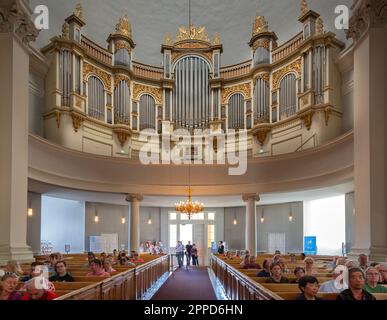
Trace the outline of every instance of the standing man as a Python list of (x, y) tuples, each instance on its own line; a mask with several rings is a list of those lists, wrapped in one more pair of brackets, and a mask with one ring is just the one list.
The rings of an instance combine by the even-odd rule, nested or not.
[(224, 249), (223, 241), (219, 241), (218, 254), (224, 254), (224, 253), (225, 247)]
[(176, 255), (178, 262), (179, 268), (183, 267), (183, 261), (184, 253), (185, 249), (184, 246), (181, 241), (178, 241), (177, 245), (175, 249)]
[(187, 266), (190, 266), (191, 260), (191, 255), (192, 257), (191, 252), (192, 248), (191, 241), (188, 241), (188, 244), (186, 246), (186, 252)]

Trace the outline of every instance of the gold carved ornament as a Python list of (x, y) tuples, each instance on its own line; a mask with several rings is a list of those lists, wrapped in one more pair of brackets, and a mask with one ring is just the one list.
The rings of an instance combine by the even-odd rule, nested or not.
[(150, 87), (145, 85), (138, 84), (134, 84), (133, 87), (133, 99), (135, 100), (139, 100), (140, 95), (144, 93), (149, 94), (154, 97), (156, 104), (161, 105), (162, 105), (162, 90), (159, 88), (154, 87)]
[(132, 30), (126, 13), (124, 16), (120, 18), (118, 23), (116, 26), (115, 33), (118, 34), (123, 35), (130, 38), (132, 37)]
[(115, 54), (118, 50), (122, 49), (126, 49), (128, 52), (129, 53), (131, 52), (131, 48), (129, 44), (127, 42), (123, 41), (119, 41), (115, 43)]
[(305, 15), (308, 11), (309, 9), (308, 10), (308, 5), (306, 0), (301, 0), (301, 16)]
[(268, 73), (263, 73), (256, 75), (253, 80), (254, 85), (258, 79), (263, 79), (268, 85), (269, 87), (270, 74)]
[[(171, 56), (172, 61), (174, 61), (181, 56), (182, 56), (188, 53), (186, 52), (176, 52), (176, 51), (172, 53), (172, 58)], [(205, 52), (199, 51), (201, 52), (195, 52), (196, 54), (205, 56), (209, 61), (212, 61), (212, 52)]]
[(104, 83), (105, 87), (108, 91), (111, 91), (111, 75), (91, 65), (86, 62), (83, 62), (83, 79), (86, 79), (89, 74), (94, 74), (101, 78)]
[(298, 59), (292, 63), (273, 73), (272, 82), (272, 89), (273, 91), (278, 89), (279, 87), (279, 82), (283, 77), (283, 76), (292, 71), (296, 73), (298, 78), (299, 77), (301, 76), (301, 59)]
[(316, 21), (316, 35), (323, 35), (324, 33), (324, 26), (323, 21), (320, 16)]
[(69, 24), (66, 22), (65, 22), (62, 27), (62, 35), (61, 37), (66, 40), (69, 40)]
[(74, 13), (75, 16), (81, 19), (83, 18), (83, 9), (81, 4), (80, 3), (76, 5)]
[(252, 36), (254, 36), (264, 32), (267, 32), (268, 30), (268, 23), (263, 16), (260, 15), (259, 10), (257, 10), (255, 19), (253, 25), (252, 32)]
[(229, 97), (235, 93), (239, 92), (243, 94), (246, 100), (251, 98), (251, 87), (250, 83), (244, 83), (246, 84), (242, 84), (235, 86), (226, 88), (222, 90), (222, 104), (227, 104), (228, 100)]
[(253, 50), (255, 51), (258, 47), (262, 47), (268, 50), (269, 52), (270, 50), (270, 40), (268, 39), (259, 39), (255, 41), (253, 45)]
[(266, 139), (268, 134), (271, 130), (270, 126), (262, 126), (262, 127), (256, 130), (254, 134), (261, 146), (263, 146), (264, 143)]
[(179, 27), (179, 32), (176, 37), (175, 41), (190, 40), (199, 40), (203, 41), (210, 42), (208, 35), (205, 30), (205, 26), (200, 26), (196, 27), (191, 23), (189, 27), (189, 28), (182, 26)]
[(220, 37), (219, 32), (215, 32), (214, 36), (213, 45), (219, 45), (220, 43)]
[(127, 128), (117, 127), (113, 129), (113, 130), (117, 137), (120, 143), (121, 147), (124, 147), (125, 144), (128, 139), (131, 135), (130, 131)]
[(114, 87), (117, 87), (118, 85), (121, 81), (125, 81), (129, 89), (130, 89), (130, 79), (128, 77), (120, 75), (116, 76), (115, 75), (114, 82)]
[(308, 131), (310, 130), (312, 123), (313, 116), (314, 114), (314, 110), (308, 110), (308, 111), (300, 115), (300, 117)]
[(164, 44), (170, 46), (172, 45), (172, 41), (171, 36), (169, 32), (168, 31), (165, 35)]
[(73, 127), (75, 132), (79, 132), (78, 131), (82, 124), (84, 120), (84, 118), (83, 116), (73, 112), (71, 114), (73, 122)]

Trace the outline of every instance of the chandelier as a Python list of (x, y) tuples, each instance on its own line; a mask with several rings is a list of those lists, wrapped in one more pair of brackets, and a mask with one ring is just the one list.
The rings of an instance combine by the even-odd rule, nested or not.
[(191, 189), (189, 186), (188, 193), (188, 198), (185, 202), (183, 201), (178, 202), (180, 203), (175, 203), (175, 208), (177, 212), (182, 213), (187, 215), (189, 220), (191, 219), (192, 215), (202, 212), (203, 212), (204, 208), (204, 204), (197, 201), (193, 202), (191, 198)]

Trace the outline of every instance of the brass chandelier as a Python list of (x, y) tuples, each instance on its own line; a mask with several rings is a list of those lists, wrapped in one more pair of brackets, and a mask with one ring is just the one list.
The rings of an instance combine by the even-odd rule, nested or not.
[(193, 202), (191, 198), (191, 189), (189, 186), (188, 193), (188, 198), (185, 202), (183, 201), (178, 202), (180, 203), (175, 203), (175, 208), (177, 212), (182, 213), (187, 215), (189, 220), (190, 220), (193, 215), (204, 211), (204, 204), (197, 201)]

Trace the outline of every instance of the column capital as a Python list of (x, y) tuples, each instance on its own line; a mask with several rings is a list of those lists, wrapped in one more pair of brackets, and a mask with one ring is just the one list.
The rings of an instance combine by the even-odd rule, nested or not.
[(347, 38), (352, 38), (356, 42), (367, 32), (369, 28), (374, 27), (384, 27), (387, 22), (387, 11), (385, 7), (385, 0), (359, 0), (355, 2), (353, 8), (353, 12), (351, 17), (349, 21), (349, 27), (346, 33)]
[(35, 41), (39, 33), (39, 31), (35, 26), (31, 18), (32, 12), (24, 0), (2, 0), (2, 4), (0, 6), (0, 33), (13, 33), (24, 45), (28, 45), (28, 42)]
[(139, 201), (140, 203), (143, 199), (143, 196), (139, 194), (127, 194), (126, 199), (127, 202)]
[(242, 195), (242, 198), (244, 202), (253, 201), (260, 201), (260, 196), (257, 194), (253, 193), (251, 194), (246, 194)]

